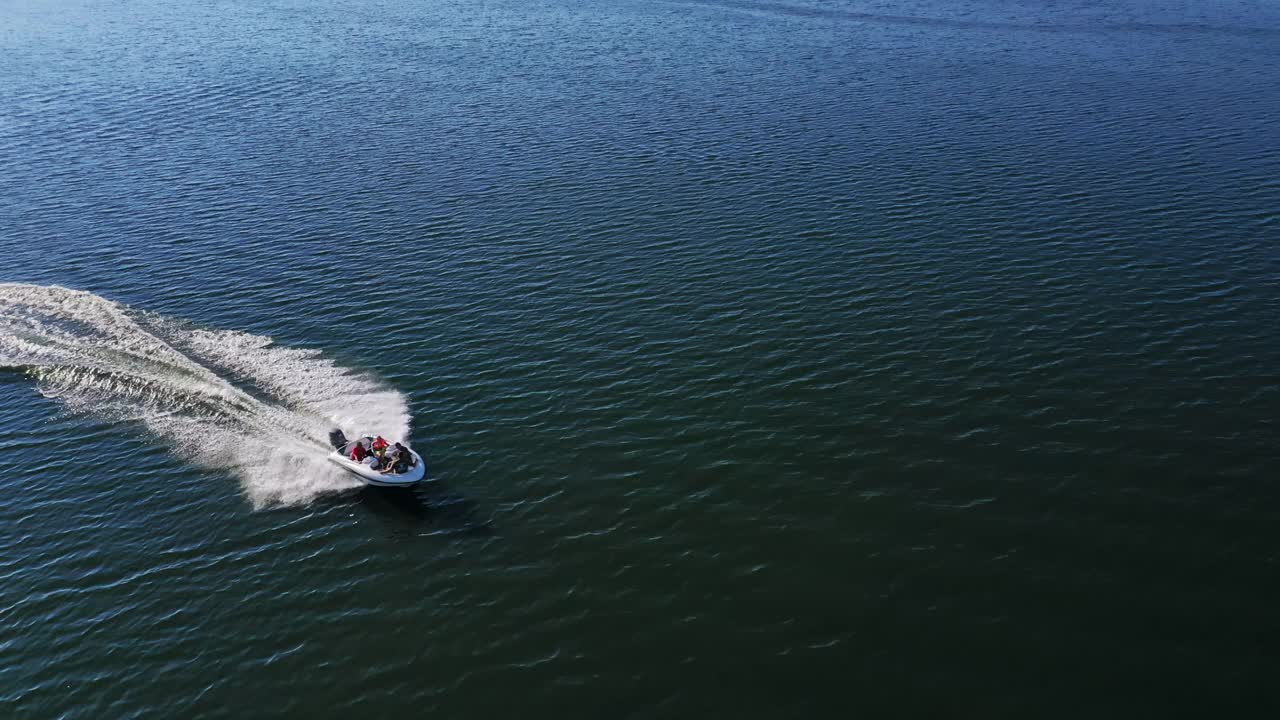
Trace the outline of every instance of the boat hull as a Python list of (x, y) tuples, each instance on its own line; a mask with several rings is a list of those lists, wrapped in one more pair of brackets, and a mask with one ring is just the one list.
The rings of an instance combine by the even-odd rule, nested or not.
[(365, 484), (382, 487), (408, 487), (419, 483), (425, 478), (425, 465), (420, 456), (414, 451), (409, 450), (415, 461), (414, 465), (408, 472), (401, 474), (384, 473), (374, 470), (367, 466), (353, 461), (336, 451), (329, 454), (327, 459), (357, 477)]

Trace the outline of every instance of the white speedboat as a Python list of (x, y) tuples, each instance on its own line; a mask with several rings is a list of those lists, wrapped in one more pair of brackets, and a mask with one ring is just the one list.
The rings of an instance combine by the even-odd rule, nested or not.
[(356, 444), (361, 443), (367, 445), (373, 439), (369, 437), (348, 441), (340, 431), (334, 431), (331, 435), (331, 440), (336, 449), (328, 455), (328, 459), (335, 464), (360, 478), (366, 484), (384, 487), (405, 487), (414, 485), (422, 481), (425, 475), (425, 464), (419, 454), (406, 446), (414, 464), (403, 473), (392, 472), (393, 468), (389, 468), (385, 471), (375, 469), (368, 464), (351, 459), (351, 452)]

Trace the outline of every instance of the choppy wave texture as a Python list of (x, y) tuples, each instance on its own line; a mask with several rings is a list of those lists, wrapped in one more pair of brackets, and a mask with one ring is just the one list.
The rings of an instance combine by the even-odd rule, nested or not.
[(284, 347), (263, 336), (234, 331), (199, 328), (181, 320), (135, 310), (93, 294), (54, 286), (0, 284), (0, 367), (22, 370), (34, 377), (41, 394), (61, 401), (68, 410), (107, 420), (137, 422), (171, 447), (176, 456), (208, 468), (224, 468), (236, 474), (254, 507), (305, 503), (320, 495), (356, 487), (359, 483), (326, 461), (328, 431), (336, 425), (347, 432), (373, 432), (396, 438), (407, 437), (410, 420), (405, 397), (370, 375), (339, 366), (315, 350)]

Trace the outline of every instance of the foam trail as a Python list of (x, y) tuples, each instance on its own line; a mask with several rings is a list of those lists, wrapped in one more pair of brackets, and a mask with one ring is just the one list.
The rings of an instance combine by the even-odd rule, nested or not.
[(68, 409), (106, 419), (138, 420), (182, 457), (206, 467), (231, 469), (239, 478), (254, 507), (306, 503), (319, 495), (356, 487), (360, 483), (326, 461), (328, 431), (336, 425), (349, 435), (364, 432), (405, 439), (410, 420), (405, 397), (372, 377), (337, 365), (316, 351), (277, 346), (269, 337), (194, 327), (176, 319), (136, 311), (93, 294), (54, 286), (0, 284), (0, 367), (22, 369), (34, 377), (42, 394), (62, 401)]

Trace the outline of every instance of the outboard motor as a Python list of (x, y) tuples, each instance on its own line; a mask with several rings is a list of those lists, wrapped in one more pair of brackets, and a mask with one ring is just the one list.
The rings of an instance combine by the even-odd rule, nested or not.
[(343, 432), (339, 429), (334, 429), (329, 434), (330, 443), (334, 446), (335, 449), (340, 450), (348, 444), (348, 441)]

